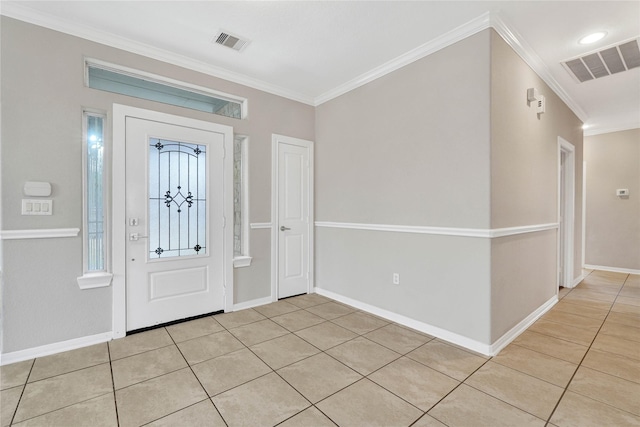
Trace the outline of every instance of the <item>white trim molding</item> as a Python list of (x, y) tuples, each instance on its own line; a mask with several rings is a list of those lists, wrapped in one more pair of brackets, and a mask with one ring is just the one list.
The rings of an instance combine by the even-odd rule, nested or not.
[(585, 269), (605, 271), (611, 272), (624, 273), (631, 274), (640, 275), (640, 269), (633, 269), (614, 267), (605, 266), (597, 265), (586, 264), (582, 267)]
[(350, 223), (338, 222), (316, 221), (314, 226), (326, 228), (338, 228), (347, 229), (392, 232), (420, 234), (440, 235), (466, 237), (483, 238), (496, 238), (542, 231), (557, 229), (559, 223), (552, 223), (493, 229), (482, 229), (462, 228), (400, 225), (376, 224)]
[(489, 346), (489, 355), (494, 356), (498, 354), (501, 350), (509, 344), (543, 315), (551, 309), (558, 301), (558, 296), (556, 294), (528, 316), (508, 331), (497, 340)]
[(1, 240), (33, 239), (46, 238), (58, 238), (77, 237), (80, 231), (80, 228), (59, 228), (57, 229), (39, 229), (17, 230), (2, 230), (0, 233)]
[(405, 326), (421, 332), (425, 333), (485, 355), (490, 355), (490, 346), (486, 344), (429, 324), (374, 306), (359, 301), (321, 288), (315, 287), (315, 293), (332, 299), (364, 311), (374, 315)]
[(545, 224), (540, 224), (525, 226), (514, 227), (494, 229), (489, 230), (490, 232), (490, 238), (497, 238), (515, 235), (558, 229), (559, 225), (558, 223), (547, 223)]
[(63, 352), (101, 343), (110, 341), (112, 338), (112, 332), (107, 332), (73, 339), (17, 351), (0, 354), (0, 365), (5, 365)]
[(235, 256), (233, 260), (233, 264), (234, 268), (245, 267), (247, 267), (251, 265), (252, 257), (250, 256)]
[[(558, 285), (561, 284), (566, 287), (573, 287), (574, 248), (575, 242), (574, 233), (575, 235), (575, 169), (575, 146), (559, 136), (557, 138), (557, 169), (558, 173), (557, 192), (558, 222), (563, 221), (563, 226), (558, 228), (558, 241), (557, 248), (558, 258), (557, 263), (558, 275)], [(565, 156), (564, 165), (562, 162), (562, 157), (563, 153)]]
[(485, 29), (489, 28), (491, 20), (491, 14), (487, 12), (478, 17), (410, 51), (347, 82), (315, 98), (315, 105), (317, 106), (377, 79), (436, 52), (473, 35)]
[(82, 276), (77, 278), (78, 287), (83, 290), (104, 287), (108, 287), (111, 283), (113, 276), (113, 274), (105, 272), (97, 272), (93, 273), (86, 273)]
[(593, 136), (608, 133), (621, 132), (629, 130), (632, 130), (640, 128), (640, 122), (632, 122), (634, 123), (621, 124), (621, 125), (604, 128), (602, 127), (589, 127), (583, 131), (584, 136)]
[(587, 274), (583, 273), (581, 275), (576, 278), (574, 278), (572, 283), (573, 287), (577, 286), (583, 279), (587, 277)]
[(555, 305), (559, 301), (556, 294), (537, 309), (492, 344), (483, 343), (455, 333), (378, 307), (367, 304), (321, 288), (316, 287), (315, 292), (319, 294), (385, 319), (433, 336), (468, 349), (475, 352), (488, 356), (494, 356), (498, 354), (500, 350), (506, 346)]
[(239, 303), (233, 305), (233, 311), (237, 311), (264, 305), (269, 304), (273, 302), (271, 297), (270, 296), (268, 297), (260, 298)]

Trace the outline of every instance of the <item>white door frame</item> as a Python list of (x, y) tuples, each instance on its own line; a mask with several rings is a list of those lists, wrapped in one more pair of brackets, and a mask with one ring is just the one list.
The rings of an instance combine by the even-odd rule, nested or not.
[[(113, 119), (112, 170), (119, 173), (112, 173), (112, 241), (113, 297), (112, 318), (113, 338), (120, 338), (126, 336), (126, 227), (127, 223), (126, 212), (126, 148), (125, 144), (126, 134), (126, 117), (134, 117), (153, 121), (173, 123), (177, 120), (186, 126), (207, 130), (219, 131), (221, 125), (185, 117), (117, 104), (113, 104)], [(224, 126), (229, 128), (230, 136), (229, 141), (225, 140), (224, 178), (224, 217), (229, 219), (225, 221), (224, 238), (224, 284), (225, 288), (224, 307), (225, 312), (233, 310), (233, 193), (232, 189), (233, 177), (233, 129), (228, 126)]]
[[(564, 173), (564, 215), (562, 227), (559, 227), (558, 240), (558, 260), (557, 264), (558, 272), (556, 275), (559, 284), (560, 258), (564, 256), (564, 264), (563, 277), (564, 287), (570, 288), (574, 287), (573, 269), (574, 267), (574, 238), (575, 216), (575, 149), (574, 145), (558, 136), (558, 222), (560, 225), (560, 219), (561, 205), (563, 201), (561, 198), (562, 191), (561, 186), (563, 181), (562, 174)], [(561, 158), (563, 153), (566, 155), (564, 168), (562, 167)], [(564, 250), (564, 254), (560, 253), (561, 246)], [(564, 230), (563, 236), (559, 233)], [(562, 238), (563, 245), (560, 244)]]
[(272, 134), (272, 165), (271, 218), (271, 297), (272, 301), (278, 301), (279, 263), (279, 196), (279, 151), (280, 143), (284, 143), (307, 148), (309, 153), (309, 179), (308, 184), (309, 204), (308, 209), (309, 213), (308, 232), (309, 237), (308, 250), (309, 257), (308, 262), (309, 269), (308, 288), (307, 292), (312, 293), (314, 289), (314, 142), (285, 136), (276, 134)]

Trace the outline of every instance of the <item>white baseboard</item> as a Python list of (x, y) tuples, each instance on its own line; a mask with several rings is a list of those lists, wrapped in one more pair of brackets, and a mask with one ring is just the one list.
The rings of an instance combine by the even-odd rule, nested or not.
[(432, 325), (389, 311), (335, 293), (321, 288), (316, 287), (315, 289), (318, 294), (335, 300), (354, 307), (380, 317), (411, 328), (416, 330), (436, 337), (484, 355), (491, 356), (490, 351), (491, 349), (489, 345), (480, 342)]
[(572, 288), (577, 286), (587, 275), (583, 273), (577, 278), (575, 278), (572, 284)]
[(558, 296), (555, 295), (529, 315), (497, 340), (490, 346), (490, 355), (493, 356), (497, 355), (500, 351), (515, 339), (537, 320), (555, 305), (558, 301)]
[(233, 309), (235, 311), (259, 306), (267, 304), (273, 302), (271, 296), (252, 300), (236, 304), (234, 304)]
[(436, 337), (449, 342), (466, 348), (472, 351), (488, 356), (495, 356), (502, 349), (528, 328), (532, 324), (558, 302), (557, 294), (555, 295), (523, 320), (506, 333), (491, 345), (486, 344), (452, 332), (420, 321), (364, 303), (321, 288), (315, 287), (316, 293), (354, 307), (372, 314)]
[(5, 365), (18, 362), (76, 349), (105, 342), (112, 340), (112, 332), (98, 334), (64, 341), (12, 352), (0, 354), (0, 365)]
[(587, 269), (614, 272), (632, 274), (640, 275), (640, 270), (638, 269), (632, 269), (612, 267), (596, 265), (585, 264), (583, 268)]

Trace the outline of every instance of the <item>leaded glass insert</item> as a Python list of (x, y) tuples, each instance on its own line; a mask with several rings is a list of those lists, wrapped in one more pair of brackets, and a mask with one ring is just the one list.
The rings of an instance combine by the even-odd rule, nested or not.
[(206, 215), (206, 146), (154, 138), (150, 138), (149, 143), (149, 258), (154, 259), (186, 256), (205, 255), (207, 246), (206, 233), (207, 226)]

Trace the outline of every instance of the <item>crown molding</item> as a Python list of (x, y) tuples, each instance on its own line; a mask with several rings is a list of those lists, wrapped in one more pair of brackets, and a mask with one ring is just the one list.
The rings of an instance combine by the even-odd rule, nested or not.
[(315, 98), (315, 107), (377, 79), (414, 62), (475, 34), (489, 27), (491, 20), (491, 14), (487, 12), (478, 17), (404, 54), (349, 81)]
[(314, 105), (314, 98), (263, 81), (218, 67), (163, 49), (158, 48), (107, 32), (97, 30), (81, 24), (49, 15), (19, 4), (15, 2), (2, 2), (0, 14), (15, 19), (112, 47), (178, 66), (249, 87), (309, 105)]
[(587, 113), (573, 100), (552, 75), (548, 68), (537, 54), (517, 31), (505, 21), (504, 17), (498, 12), (491, 13), (491, 26), (505, 41), (533, 70), (552, 90), (556, 95), (562, 99), (565, 103), (583, 123), (587, 121), (588, 117)]
[(315, 105), (317, 106), (348, 92), (451, 45), (483, 30), (492, 27), (505, 41), (534, 71), (567, 105), (582, 122), (586, 122), (589, 116), (567, 93), (552, 75), (542, 60), (518, 32), (504, 20), (499, 11), (485, 12), (478, 17), (431, 41), (422, 45), (411, 51), (325, 93), (315, 99)]
[(486, 12), (478, 17), (382, 65), (314, 98), (285, 88), (183, 56), (176, 53), (88, 27), (78, 23), (45, 14), (14, 2), (2, 2), (0, 14), (16, 19), (144, 56), (266, 92), (312, 106), (317, 106), (390, 73), (488, 28), (493, 28), (554, 92), (560, 97), (582, 122), (586, 122), (589, 116), (567, 93), (552, 75), (544, 63), (522, 36), (509, 25), (498, 11)]
[(625, 125), (622, 125), (610, 127), (595, 127), (584, 130), (584, 136), (594, 136), (609, 133), (620, 132), (629, 130), (640, 129), (640, 123), (637, 122), (633, 123), (629, 123)]

